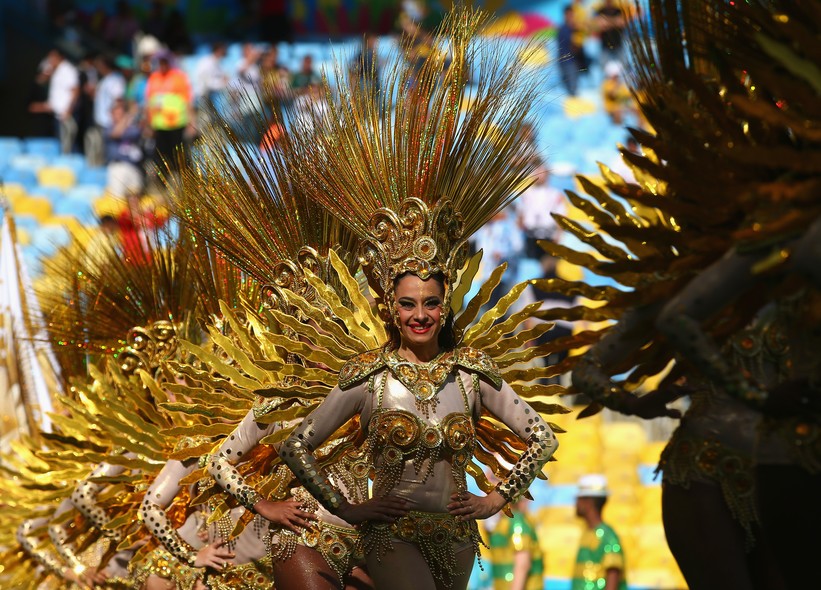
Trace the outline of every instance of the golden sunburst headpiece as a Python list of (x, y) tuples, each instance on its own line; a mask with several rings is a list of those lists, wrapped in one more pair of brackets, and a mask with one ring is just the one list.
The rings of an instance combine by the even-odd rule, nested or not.
[[(454, 210), (450, 199), (441, 199), (431, 208), (420, 199), (410, 198), (403, 201), (398, 211), (384, 208), (377, 210), (371, 218), (369, 235), (364, 240), (360, 250), (360, 260), (366, 272), (373, 277), (378, 286), (383, 301), (392, 301), (395, 278), (407, 273), (412, 273), (425, 280), (440, 273), (444, 278), (446, 285), (451, 285), (459, 269), (464, 265), (468, 255), (468, 245), (464, 237), (464, 224), (461, 215)], [(446, 289), (444, 308), (449, 308), (452, 289)]]
[(404, 37), (384, 67), (384, 76), (364, 65), (349, 71), (346, 60), (336, 59), (333, 73), (323, 77), (323, 107), (295, 119), (281, 155), (289, 164), (291, 186), (331, 213), (361, 239), (360, 260), (381, 305), (384, 320), (392, 306), (393, 280), (406, 271), (425, 277), (440, 272), (446, 277), (446, 300), (450, 300), (457, 272), (465, 261), (467, 250), (465, 240), (527, 187), (534, 162), (534, 147), (525, 139), (527, 121), (540, 92), (541, 76), (521, 60), (510, 60), (494, 40), (478, 36), (487, 16), (468, 7), (452, 11), (432, 35), (421, 33)]

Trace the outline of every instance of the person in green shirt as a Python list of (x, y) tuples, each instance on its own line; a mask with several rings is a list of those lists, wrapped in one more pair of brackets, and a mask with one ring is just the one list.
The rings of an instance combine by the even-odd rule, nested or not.
[(580, 477), (576, 503), (576, 514), (586, 522), (586, 528), (582, 535), (571, 586), (572, 590), (627, 590), (624, 553), (618, 536), (612, 528), (602, 520), (602, 511), (607, 500), (608, 494), (606, 476), (598, 474), (591, 474)]
[(544, 565), (542, 553), (534, 525), (527, 513), (527, 500), (522, 498), (512, 506), (513, 518), (501, 515), (489, 538), (491, 569), (494, 590), (541, 590), (543, 586)]

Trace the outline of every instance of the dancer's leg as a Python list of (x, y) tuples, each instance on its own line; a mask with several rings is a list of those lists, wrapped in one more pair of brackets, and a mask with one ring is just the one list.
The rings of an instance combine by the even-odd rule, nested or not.
[(691, 590), (725, 590), (729, 588), (736, 590), (753, 590), (754, 586), (748, 569), (744, 530), (734, 519), (724, 500), (720, 486), (698, 482), (691, 482), (689, 489), (665, 483), (662, 494), (663, 523), (668, 544)]
[(342, 586), (336, 574), (330, 567), (327, 562), (318, 551), (301, 545), (297, 545), (295, 552), (292, 556), (285, 560), (274, 560), (274, 578), (276, 590), (341, 590)]
[(173, 581), (156, 575), (150, 575), (146, 581), (143, 590), (175, 590), (175, 585)]
[(450, 586), (436, 579), (433, 575), (419, 548), (414, 544), (398, 541), (394, 538), (393, 543), (394, 548), (382, 556), (381, 560), (376, 559), (375, 553), (370, 554), (367, 559), (368, 570), (373, 580), (375, 590), (463, 590), (467, 587), (472, 569), (474, 557), (473, 547), (469, 544), (456, 552), (456, 567), (460, 573), (452, 578)]
[(364, 567), (354, 567), (345, 579), (345, 590), (374, 590), (374, 585), (372, 579)]

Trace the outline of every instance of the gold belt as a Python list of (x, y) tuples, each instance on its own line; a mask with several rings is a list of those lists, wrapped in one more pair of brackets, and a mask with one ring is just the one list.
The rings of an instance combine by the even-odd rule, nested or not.
[(203, 576), (204, 570), (200, 568), (195, 568), (181, 562), (163, 547), (157, 547), (148, 553), (143, 559), (133, 560), (129, 565), (129, 572), (138, 587), (143, 587), (148, 578), (153, 575), (173, 581), (179, 590), (193, 590), (196, 581)]
[(364, 560), (364, 555), (361, 548), (360, 533), (352, 528), (339, 526), (319, 521), (311, 528), (298, 535), (288, 530), (283, 530), (278, 533), (278, 543), (272, 545), (271, 554), (275, 560), (284, 560), (289, 558), (293, 555), (297, 545), (301, 545), (317, 550), (341, 580), (345, 577), (356, 564)]
[(273, 569), (270, 555), (257, 561), (238, 565), (228, 564), (223, 571), (208, 576), (207, 585), (212, 590), (232, 590), (236, 589), (247, 590), (269, 590), (273, 583)]
[(365, 555), (375, 551), (378, 560), (393, 548), (392, 539), (396, 539), (417, 545), (435, 578), (448, 584), (454, 576), (465, 573), (458, 570), (455, 557), (456, 546), (469, 541), (476, 555), (479, 556), (479, 545), (481, 541), (475, 520), (463, 521), (448, 513), (434, 513), (415, 511), (410, 512), (392, 523), (366, 522), (362, 527)]

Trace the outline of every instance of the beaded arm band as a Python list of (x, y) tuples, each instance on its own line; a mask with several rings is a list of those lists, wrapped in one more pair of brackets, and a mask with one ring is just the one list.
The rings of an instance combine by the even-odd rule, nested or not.
[(169, 520), (164, 509), (146, 497), (141, 504), (139, 512), (141, 518), (148, 529), (174, 557), (193, 567), (196, 559), (198, 552), (182, 539), (177, 531)]
[(24, 521), (19, 527), (16, 532), (16, 539), (24, 551), (47, 570), (65, 579), (67, 568), (56, 555), (45, 549), (37, 549), (36, 539), (32, 539), (32, 533), (34, 529), (41, 525), (36, 523), (37, 519)]
[(302, 434), (294, 434), (282, 444), (279, 455), (312, 496), (318, 500), (325, 508), (334, 514), (343, 505), (345, 499), (338, 489), (333, 485), (321, 469), (312, 454), (312, 448), (299, 438)]
[(535, 479), (542, 467), (552, 455), (556, 445), (556, 440), (547, 426), (543, 423), (534, 425), (533, 432), (528, 440), (528, 446), (514, 466), (507, 478), (497, 484), (496, 490), (508, 503), (515, 502), (523, 495)]
[(48, 534), (57, 553), (72, 570), (76, 572), (84, 570), (85, 567), (73, 550), (68, 542), (68, 536), (62, 525), (50, 523), (48, 527)]
[(211, 458), (208, 469), (210, 474), (214, 477), (218, 485), (237, 500), (240, 504), (248, 510), (253, 512), (255, 505), (265, 498), (244, 480), (242, 475), (231, 462), (220, 453), (215, 453)]

